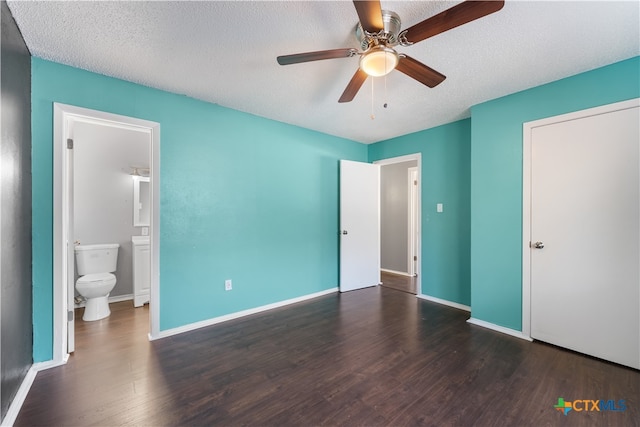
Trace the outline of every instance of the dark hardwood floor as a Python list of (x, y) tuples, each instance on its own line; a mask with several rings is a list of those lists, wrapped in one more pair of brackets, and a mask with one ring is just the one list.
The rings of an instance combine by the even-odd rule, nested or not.
[[(640, 419), (640, 372), (537, 342), (532, 343), (465, 323), (469, 313), (419, 299), (409, 294), (380, 286), (341, 294), (335, 294), (152, 342), (146, 341), (148, 312), (146, 308), (133, 309), (130, 302), (114, 304), (109, 319), (77, 325), (77, 350), (66, 365), (39, 373), (16, 421), (15, 426), (221, 425), (290, 426), (336, 425), (359, 426), (451, 425), (470, 426), (543, 426), (554, 425), (637, 426)], [(559, 397), (569, 400), (625, 400), (626, 411), (570, 411), (566, 416), (554, 409)]]
[(405, 292), (412, 294), (417, 294), (417, 277), (413, 277), (396, 274), (385, 271), (380, 271), (381, 277), (382, 286)]

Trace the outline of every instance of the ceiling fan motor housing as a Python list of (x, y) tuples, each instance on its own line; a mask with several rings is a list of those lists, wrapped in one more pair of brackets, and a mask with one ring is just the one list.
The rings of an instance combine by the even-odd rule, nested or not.
[(379, 33), (371, 34), (364, 31), (360, 22), (356, 26), (356, 36), (362, 50), (365, 51), (371, 47), (381, 44), (385, 46), (394, 46), (398, 44), (398, 34), (400, 33), (401, 25), (400, 17), (394, 12), (390, 11), (382, 10), (383, 28)]

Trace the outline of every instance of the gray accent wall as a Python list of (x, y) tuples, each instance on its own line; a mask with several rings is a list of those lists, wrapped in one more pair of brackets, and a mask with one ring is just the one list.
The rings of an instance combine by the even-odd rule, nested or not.
[(76, 123), (73, 133), (74, 145), (74, 239), (84, 245), (94, 244), (115, 243), (120, 244), (116, 276), (116, 285), (110, 295), (111, 297), (129, 295), (133, 293), (132, 247), (131, 236), (142, 234), (142, 227), (133, 227), (133, 180), (131, 175), (132, 167), (149, 167), (150, 151), (150, 137), (147, 133), (120, 128), (86, 123)]
[(408, 176), (408, 169), (417, 166), (417, 161), (409, 161), (400, 163), (384, 165), (381, 168), (381, 268), (394, 271), (408, 273), (408, 203), (409, 199)]
[(4, 419), (11, 404), (24, 378), (32, 364), (32, 296), (31, 169), (31, 57), (6, 3), (1, 1), (1, 53), (0, 86), (1, 96), (0, 195), (0, 354), (0, 419)]

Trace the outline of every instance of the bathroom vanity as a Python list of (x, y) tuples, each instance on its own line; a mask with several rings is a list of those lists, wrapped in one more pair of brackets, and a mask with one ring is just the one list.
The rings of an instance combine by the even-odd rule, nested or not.
[(132, 236), (133, 250), (133, 280), (134, 306), (139, 307), (149, 302), (150, 276), (150, 241), (149, 236)]

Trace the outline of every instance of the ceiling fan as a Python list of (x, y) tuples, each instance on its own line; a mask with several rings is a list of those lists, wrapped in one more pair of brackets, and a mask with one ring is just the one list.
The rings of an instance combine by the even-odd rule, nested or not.
[(471, 0), (460, 3), (432, 17), (426, 19), (402, 31), (400, 17), (394, 12), (382, 10), (379, 0), (352, 0), (359, 18), (356, 33), (362, 52), (354, 48), (335, 49), (279, 56), (276, 61), (281, 65), (286, 65), (328, 59), (351, 57), (360, 54), (360, 65), (339, 100), (340, 103), (352, 101), (368, 76), (383, 76), (395, 69), (431, 88), (441, 83), (446, 77), (437, 71), (403, 53), (398, 53), (393, 47), (398, 45), (408, 46), (485, 16), (500, 10), (504, 4), (504, 0), (477, 1)]

